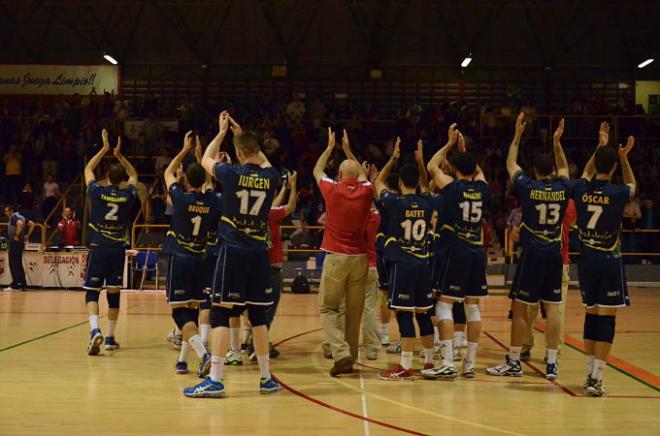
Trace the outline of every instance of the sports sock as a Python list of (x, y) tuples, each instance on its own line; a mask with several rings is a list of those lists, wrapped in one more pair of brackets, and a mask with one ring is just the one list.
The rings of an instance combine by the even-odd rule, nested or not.
[(207, 343), (208, 341), (208, 336), (211, 327), (210, 324), (200, 324), (200, 336), (203, 343)]
[(99, 315), (89, 315), (90, 330), (92, 331), (99, 328)]
[(175, 335), (182, 335), (182, 331), (181, 330), (178, 326), (176, 326), (174, 331)]
[(210, 379), (215, 382), (222, 381), (224, 376), (224, 357), (220, 356), (213, 355), (211, 359)]
[(263, 356), (257, 356), (257, 360), (259, 365), (260, 371), (260, 376), (263, 380), (263, 378), (267, 379), (271, 378), (270, 370), (269, 365), (269, 355), (265, 355)]
[(243, 327), (242, 343), (244, 344), (248, 344), (248, 339), (250, 335), (251, 331), (251, 328), (249, 327)]
[(453, 335), (453, 344), (454, 348), (458, 348), (462, 347), (464, 338), (464, 332), (462, 331), (455, 331)]
[(401, 354), (401, 366), (405, 369), (410, 369), (412, 366), (413, 352), (411, 351), (402, 351)]
[(201, 337), (197, 334), (191, 337), (188, 341), (188, 342), (197, 355), (201, 358), (207, 353), (207, 351), (202, 341)]
[(595, 359), (593, 355), (587, 355), (586, 358), (587, 367), (588, 371), (588, 374), (591, 374), (593, 370), (594, 366), (594, 361)]
[(389, 331), (389, 323), (382, 323), (380, 326), (380, 332), (381, 336), (383, 336), (388, 335)]
[(552, 364), (556, 363), (557, 361), (557, 356), (558, 350), (556, 349), (547, 349), (547, 363)]
[(439, 332), (438, 327), (436, 326), (434, 326), (434, 344), (438, 344), (440, 343)]
[(191, 348), (190, 344), (184, 341), (181, 345), (181, 348), (178, 359), (178, 362), (187, 362), (187, 360), (188, 354)]
[(605, 361), (598, 359), (594, 359), (593, 369), (591, 375), (592, 378), (596, 380), (602, 380), (602, 373), (606, 363)]
[(476, 359), (476, 354), (478, 346), (478, 343), (471, 342), (467, 342), (467, 350), (466, 361), (472, 363), (474, 363)]
[(423, 351), (424, 360), (424, 364), (433, 363), (433, 349), (431, 348), (424, 348)]
[(511, 346), (509, 349), (509, 358), (514, 361), (516, 361), (520, 360), (521, 348), (523, 347), (515, 347)]
[(106, 336), (114, 337), (115, 330), (117, 322), (116, 320), (108, 320), (108, 335)]
[(450, 338), (446, 340), (441, 340), (442, 347), (441, 348), (441, 352), (443, 364), (447, 365), (451, 365), (453, 361), (453, 342)]
[(231, 328), (230, 326), (230, 350), (233, 351), (239, 351), (240, 349), (240, 328)]

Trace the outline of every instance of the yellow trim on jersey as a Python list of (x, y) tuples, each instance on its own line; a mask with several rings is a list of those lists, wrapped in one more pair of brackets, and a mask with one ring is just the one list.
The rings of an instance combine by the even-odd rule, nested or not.
[(431, 256), (430, 253), (429, 253), (422, 255), (414, 253), (413, 253), (402, 248), (401, 247), (401, 251), (402, 251), (406, 254), (414, 256), (418, 258), (425, 259), (429, 258)]
[(441, 231), (446, 229), (451, 231), (455, 231), (455, 228), (447, 224), (445, 224), (441, 227)]
[(128, 240), (128, 235), (125, 235), (123, 238), (119, 239), (118, 238), (114, 238), (105, 234), (95, 226), (91, 223), (89, 223), (89, 227), (93, 229), (95, 231), (101, 236), (107, 239), (119, 242), (127, 242)]
[(222, 216), (221, 219), (221, 221), (223, 221), (229, 224), (235, 228), (237, 228), (236, 224), (231, 220), (225, 216)]
[[(620, 236), (618, 236), (615, 242), (611, 247), (605, 248), (597, 247), (588, 243), (584, 240), (583, 241), (583, 236), (580, 232), (578, 236), (580, 241), (580, 242), (586, 246), (592, 249), (605, 252), (611, 252), (616, 251), (616, 250), (620, 245)], [(586, 235), (584, 238), (587, 239)]]
[(239, 229), (233, 221), (229, 218), (225, 216), (221, 216), (221, 220), (229, 224), (233, 227), (242, 232), (247, 236), (256, 240), (261, 241), (266, 241), (267, 237), (265, 236), (258, 236), (249, 234), (249, 233), (242, 229)]
[(474, 241), (464, 238), (459, 235), (457, 235), (458, 238), (473, 245), (483, 246), (483, 234), (479, 241)]
[(384, 246), (387, 246), (390, 242), (394, 241), (395, 243), (397, 239), (395, 237), (391, 237), (389, 238), (385, 241)]
[(198, 250), (191, 248), (189, 244), (184, 243), (178, 239), (176, 234), (173, 230), (168, 230), (166, 234), (166, 236), (173, 236), (175, 239), (178, 245), (184, 249), (191, 252), (196, 253), (202, 254), (206, 252), (206, 249)]
[(525, 228), (536, 237), (543, 240), (550, 242), (560, 242), (561, 240), (561, 232), (559, 237), (555, 238), (549, 238), (532, 229), (523, 222), (522, 221), (521, 226)]

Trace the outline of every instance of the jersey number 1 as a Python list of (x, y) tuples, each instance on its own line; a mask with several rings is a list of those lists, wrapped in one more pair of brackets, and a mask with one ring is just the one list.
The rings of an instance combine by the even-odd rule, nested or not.
[[(247, 190), (242, 190), (235, 193), (240, 200), (240, 213), (244, 215), (248, 214), (253, 216), (257, 216), (260, 212), (266, 198), (267, 193), (265, 191)], [(251, 197), (256, 199), (254, 203), (250, 209), (249, 207), (249, 200)]]

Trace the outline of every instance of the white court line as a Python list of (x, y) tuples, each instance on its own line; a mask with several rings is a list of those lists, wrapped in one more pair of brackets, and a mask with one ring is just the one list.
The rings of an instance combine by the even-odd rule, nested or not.
[[(365, 387), (364, 380), (361, 368), (360, 367), (359, 374), (360, 388), (362, 408), (362, 414), (364, 418), (368, 418), (367, 400), (365, 393)], [(369, 420), (363, 420), (364, 434), (366, 436), (370, 436)], [(362, 364), (361, 363), (361, 352), (359, 351), (358, 363)]]

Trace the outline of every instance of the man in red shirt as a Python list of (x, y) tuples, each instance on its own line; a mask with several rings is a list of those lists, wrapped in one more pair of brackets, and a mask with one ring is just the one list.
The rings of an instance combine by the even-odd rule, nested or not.
[[(575, 225), (577, 218), (576, 206), (574, 200), (570, 199), (565, 212), (562, 223), (562, 239), (561, 252), (563, 260), (562, 285), (562, 298), (558, 308), (560, 324), (559, 332), (560, 336), (560, 348), (564, 343), (565, 319), (565, 311), (568, 289), (570, 280), (569, 235), (571, 227)], [(534, 344), (533, 326), (538, 314), (538, 309), (539, 305), (528, 305), (527, 310), (526, 331), (522, 346), (520, 360), (527, 361), (531, 358), (531, 350)]]
[(80, 246), (80, 233), (81, 225), (80, 221), (76, 219), (70, 207), (65, 207), (62, 217), (58, 224), (57, 229), (58, 232), (62, 233), (60, 245), (67, 246)]
[[(365, 293), (368, 271), (366, 230), (369, 219), (373, 196), (373, 189), (359, 163), (349, 158), (340, 163), (338, 181), (332, 180), (324, 172), (335, 145), (335, 134), (328, 128), (328, 146), (319, 158), (314, 168), (313, 173), (325, 202), (327, 219), (321, 248), (327, 253), (324, 262), (319, 291), (320, 314), (327, 341), (330, 345), (335, 364), (330, 372), (331, 376), (352, 372), (353, 363), (357, 358), (360, 326), (365, 299)], [(343, 318), (340, 306), (343, 299), (345, 303), (345, 318)], [(348, 148), (348, 137), (344, 131), (344, 149)]]

